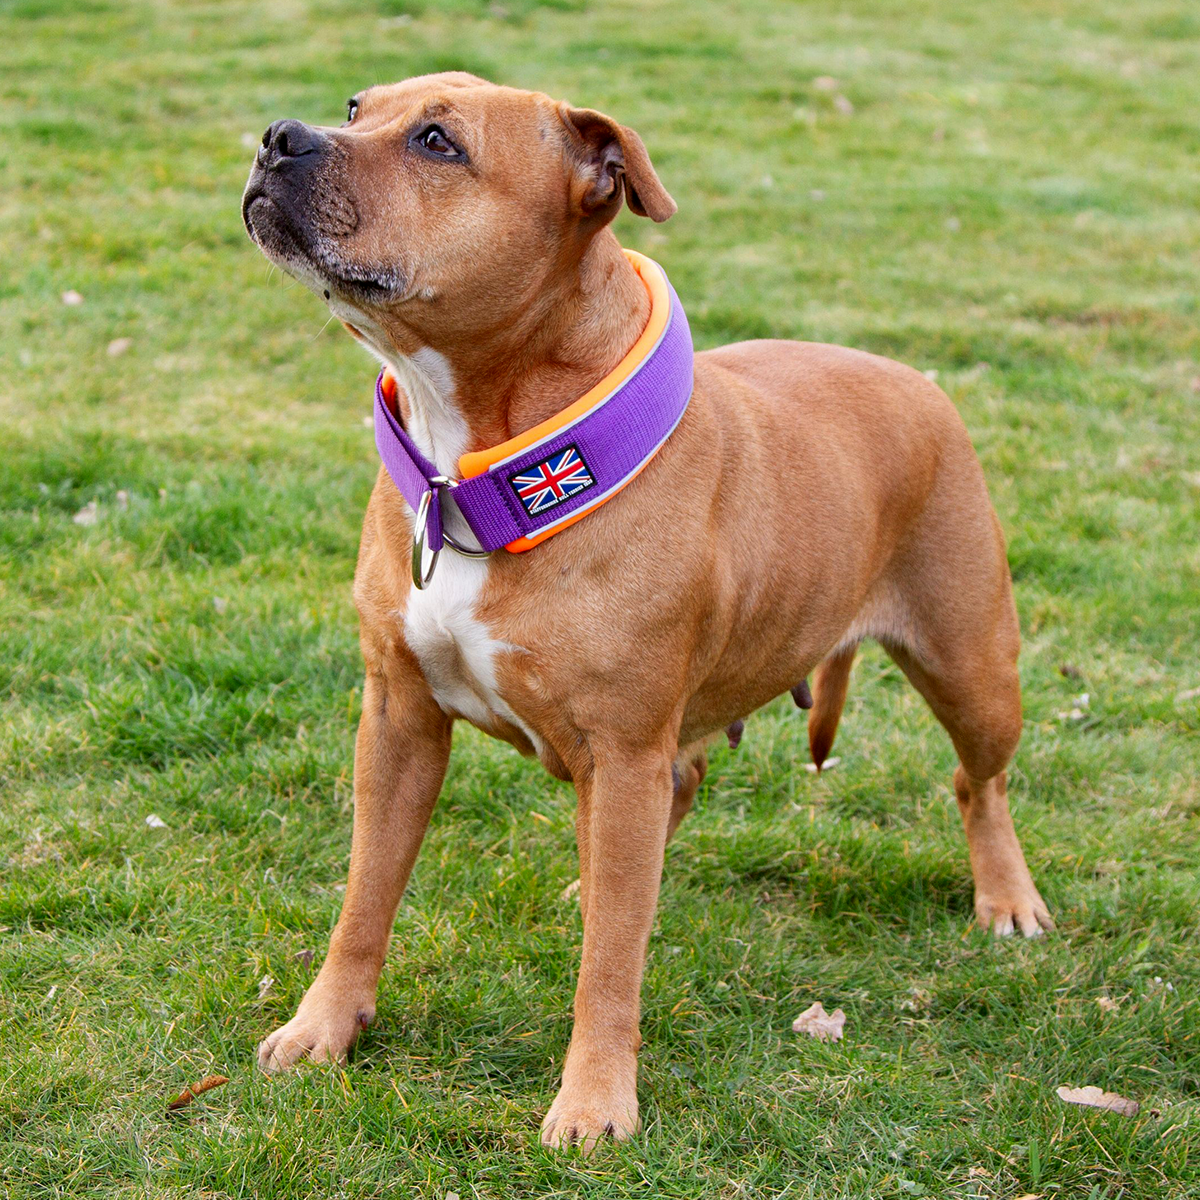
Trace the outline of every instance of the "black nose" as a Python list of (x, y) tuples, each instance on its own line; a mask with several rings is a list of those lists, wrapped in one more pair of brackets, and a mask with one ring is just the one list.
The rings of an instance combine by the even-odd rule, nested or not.
[(324, 138), (319, 132), (297, 120), (287, 119), (273, 122), (264, 133), (258, 159), (265, 166), (279, 165), (285, 160), (298, 158), (317, 152), (321, 148)]

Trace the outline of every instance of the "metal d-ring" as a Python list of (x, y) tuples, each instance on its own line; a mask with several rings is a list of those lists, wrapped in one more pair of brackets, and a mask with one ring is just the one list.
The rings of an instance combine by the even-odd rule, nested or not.
[[(441, 549), (432, 552), (427, 571), (423, 570), (429, 515), (433, 500), (440, 487), (453, 488), (458, 482), (438, 474), (429, 480), (430, 489), (424, 493), (417, 507), (413, 532), (412, 573), (413, 583), (418, 590), (424, 590), (432, 579)], [(491, 552), (481, 548), (477, 550), (461, 545), (442, 527), (442, 541), (457, 553), (466, 557), (479, 559), (489, 557)]]
[(460, 555), (471, 558), (480, 559), (490, 557), (492, 552), (484, 549), (474, 549), (463, 546), (457, 542), (443, 529), (443, 538), (444, 542)]
[[(489, 557), (492, 551), (481, 549), (474, 549), (463, 545), (456, 541), (447, 531), (443, 521), (443, 541), (457, 553), (466, 557), (479, 559)], [(435, 476), (430, 482), (436, 486), (452, 489), (458, 486), (458, 481), (450, 479), (444, 476)]]
[(412, 561), (412, 577), (414, 586), (419, 590), (424, 590), (432, 579), (440, 553), (440, 548), (432, 552), (427, 573), (423, 571), (423, 560), (426, 543), (429, 512), (437, 487), (432, 487), (422, 495), (417, 507), (413, 532)]

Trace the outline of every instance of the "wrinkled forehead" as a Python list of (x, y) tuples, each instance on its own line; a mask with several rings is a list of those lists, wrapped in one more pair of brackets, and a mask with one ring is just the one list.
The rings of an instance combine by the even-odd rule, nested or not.
[(390, 84), (371, 86), (354, 96), (359, 105), (355, 128), (363, 132), (425, 117), (432, 119), (456, 118), (480, 137), (486, 138), (492, 134), (527, 135), (544, 138), (562, 129), (557, 104), (544, 94), (492, 84), (465, 73), (449, 72), (416, 77)]

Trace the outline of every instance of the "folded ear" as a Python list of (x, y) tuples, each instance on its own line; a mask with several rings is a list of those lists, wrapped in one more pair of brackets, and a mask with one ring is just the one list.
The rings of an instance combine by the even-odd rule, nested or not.
[(609, 219), (615, 216), (621, 202), (622, 190), (632, 212), (659, 222), (665, 221), (677, 211), (677, 206), (658, 178), (642, 140), (637, 133), (596, 110), (573, 108), (564, 104), (560, 111), (571, 138), (568, 156), (574, 171), (571, 190), (571, 200), (585, 216), (605, 215)]

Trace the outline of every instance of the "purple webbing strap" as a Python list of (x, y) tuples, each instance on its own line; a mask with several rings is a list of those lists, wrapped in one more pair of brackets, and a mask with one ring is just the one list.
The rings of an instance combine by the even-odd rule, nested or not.
[[(678, 424), (691, 397), (693, 377), (693, 348), (687, 320), (677, 296), (669, 282), (670, 314), (660, 341), (634, 371), (614, 392), (577, 420), (516, 455), (453, 487), (453, 499), (483, 549), (492, 551), (525, 537), (535, 536), (627, 483), (650, 459)], [(415, 512), (426, 491), (440, 492), (438, 469), (420, 452), (384, 400), (381, 374), (376, 383), (375, 426), (377, 447), (388, 473)], [(574, 493), (547, 505), (542, 511), (530, 512), (513, 477), (542, 468), (543, 464), (570, 449), (582, 460), (582, 472), (573, 478), (591, 481)], [(441, 548), (443, 541), (439, 495), (435, 494), (429, 509), (427, 545), (432, 552)]]
[[(407, 433), (399, 419), (393, 415), (386, 402), (382, 385), (384, 374), (382, 369), (375, 384), (375, 438), (378, 452), (389, 475), (411, 508), (416, 511), (424, 494), (430, 490), (441, 491), (431, 480), (441, 477), (435, 464), (424, 456)], [(436, 493), (430, 505), (427, 526), (427, 543), (430, 550), (436, 552), (442, 548), (443, 541), (440, 498)]]

